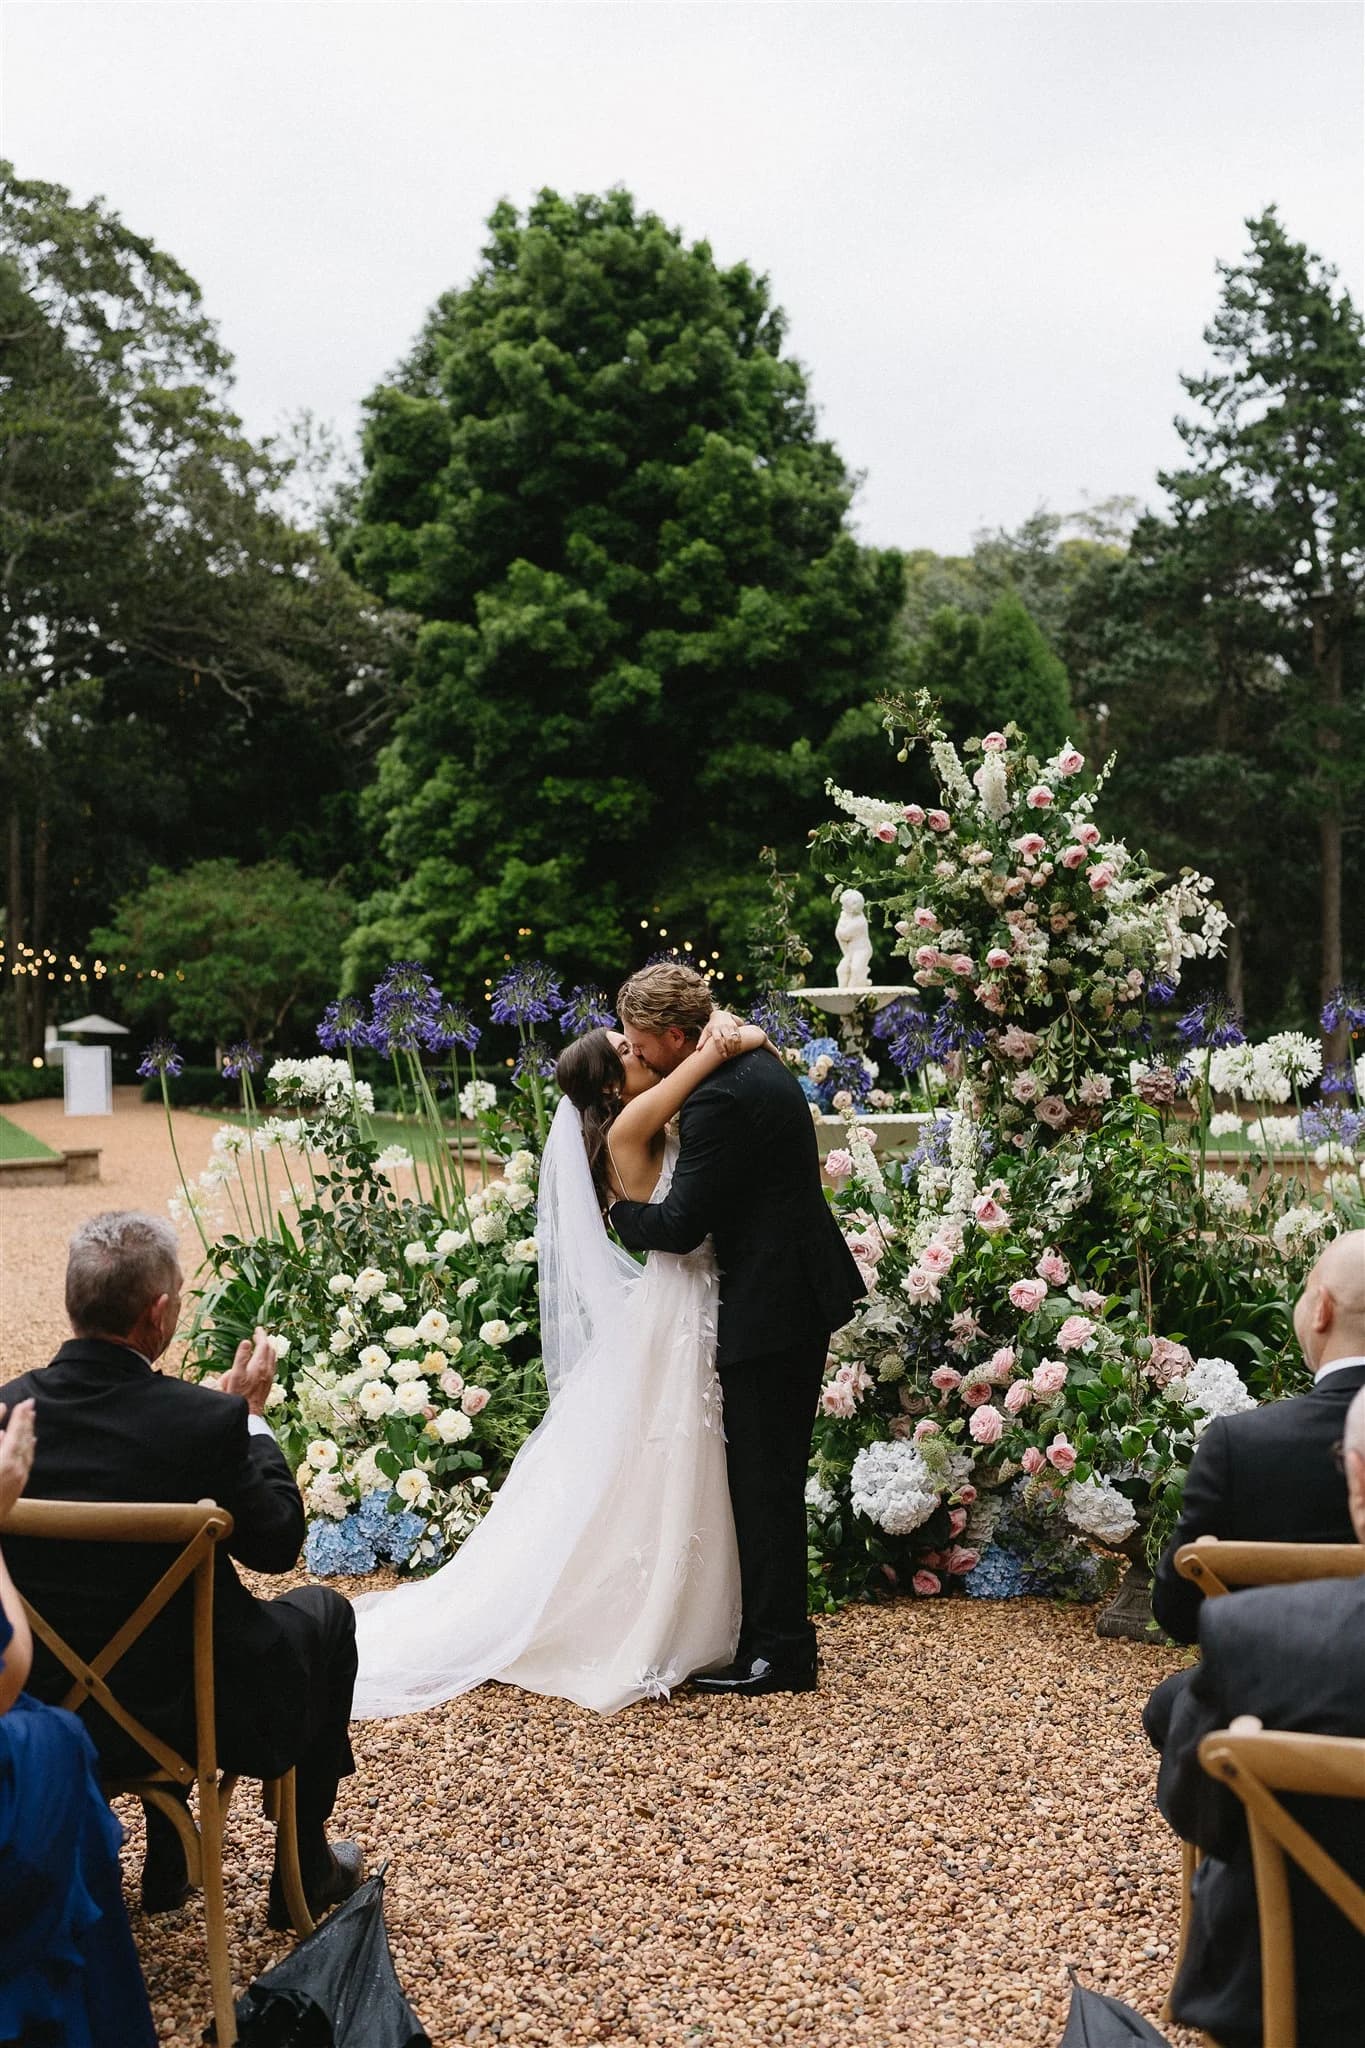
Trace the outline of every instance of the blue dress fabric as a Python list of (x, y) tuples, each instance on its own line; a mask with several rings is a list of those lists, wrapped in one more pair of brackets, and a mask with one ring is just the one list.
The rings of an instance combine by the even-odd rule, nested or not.
[[(155, 2048), (156, 2034), (122, 1896), (119, 1863), (122, 1830), (99, 1789), (94, 1745), (74, 1715), (21, 1696), (0, 1719), (0, 2044), (22, 2043), (22, 2048)], [(11, 1623), (0, 1608), (0, 1665), (12, 1635)]]

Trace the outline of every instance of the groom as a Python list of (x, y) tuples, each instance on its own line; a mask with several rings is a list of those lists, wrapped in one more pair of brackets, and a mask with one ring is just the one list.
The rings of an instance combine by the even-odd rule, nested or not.
[[(822, 1191), (818, 1151), (810, 1108), (796, 1080), (778, 1058), (762, 1049), (731, 1059), (691, 1093), (681, 1110), (681, 1148), (670, 1190), (658, 1204), (623, 1201), (612, 1206), (609, 1221), (628, 1247), (686, 1254), (710, 1235), (721, 1275), (717, 1368), (723, 1392), (728, 1476), (738, 1544), (743, 1615), (737, 1657), (732, 1667), (693, 1680), (701, 1691), (746, 1695), (815, 1689), (817, 1643), (806, 1612), (807, 1525), (804, 1495), (811, 1437), (831, 1331), (847, 1322), (865, 1289)], [(621, 1026), (635, 1054), (654, 1071), (667, 1074), (693, 1050), (713, 1011), (707, 982), (690, 968), (661, 962), (632, 975), (617, 995)]]

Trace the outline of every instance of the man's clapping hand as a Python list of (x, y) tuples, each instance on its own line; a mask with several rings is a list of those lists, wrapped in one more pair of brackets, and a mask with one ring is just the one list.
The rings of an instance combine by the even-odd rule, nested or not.
[(231, 1368), (219, 1377), (217, 1384), (220, 1390), (245, 1397), (250, 1413), (261, 1416), (265, 1413), (266, 1400), (275, 1377), (276, 1359), (274, 1344), (261, 1325), (256, 1327), (253, 1339), (243, 1339), (237, 1348)]
[[(7, 1514), (23, 1493), (32, 1465), (35, 1446), (35, 1402), (31, 1399), (21, 1403), (10, 1412), (8, 1420), (0, 1434), (0, 1516)], [(5, 1414), (0, 1406), (0, 1418)]]

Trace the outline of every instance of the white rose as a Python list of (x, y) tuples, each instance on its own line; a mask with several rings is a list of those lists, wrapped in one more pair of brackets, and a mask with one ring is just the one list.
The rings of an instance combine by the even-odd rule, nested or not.
[(401, 1314), (405, 1306), (404, 1299), (400, 1294), (390, 1291), (386, 1291), (379, 1296), (378, 1306), (381, 1312), (388, 1315), (396, 1315)]
[(329, 1350), (333, 1355), (340, 1356), (345, 1354), (351, 1350), (356, 1340), (354, 1332), (346, 1329), (339, 1329), (333, 1332), (329, 1340)]
[(467, 1438), (472, 1432), (472, 1423), (469, 1417), (459, 1408), (449, 1408), (440, 1412), (428, 1425), (428, 1432), (446, 1444), (457, 1443)]
[(435, 1251), (440, 1257), (445, 1257), (462, 1248), (462, 1240), (467, 1243), (467, 1233), (447, 1229), (439, 1234), (435, 1241)]
[(524, 1184), (518, 1184), (509, 1188), (506, 1195), (506, 1207), (514, 1213), (520, 1213), (535, 1202), (535, 1193), (533, 1188)]
[(410, 1357), (403, 1357), (392, 1362), (388, 1369), (388, 1376), (396, 1384), (400, 1384), (410, 1382), (422, 1376), (423, 1369), (417, 1360)]
[(267, 1393), (265, 1400), (265, 1408), (275, 1408), (284, 1404), (287, 1398), (285, 1388), (278, 1382), (273, 1382)]
[(396, 1412), (409, 1416), (418, 1415), (430, 1402), (430, 1390), (426, 1380), (420, 1378), (406, 1381), (397, 1387), (394, 1397), (394, 1405)]
[(423, 1242), (417, 1239), (404, 1246), (404, 1258), (407, 1265), (414, 1268), (431, 1263), (432, 1255)]
[(417, 1339), (426, 1345), (439, 1345), (443, 1343), (449, 1331), (449, 1319), (438, 1309), (433, 1308), (425, 1313), (416, 1326), (415, 1334)]
[(376, 1380), (365, 1385), (358, 1395), (358, 1405), (363, 1415), (370, 1421), (382, 1419), (394, 1410), (394, 1392), (384, 1380)]
[(464, 1340), (457, 1332), (451, 1331), (447, 1336), (441, 1348), (448, 1357), (453, 1359), (459, 1355), (464, 1346)]
[(511, 1335), (510, 1326), (502, 1318), (494, 1318), (482, 1324), (479, 1331), (480, 1340), (491, 1346), (497, 1347), (506, 1343)]
[(461, 1282), (457, 1290), (457, 1299), (466, 1300), (476, 1291), (481, 1283), (477, 1277), (472, 1276)]
[(380, 1345), (369, 1345), (359, 1353), (357, 1362), (361, 1370), (370, 1378), (380, 1377), (388, 1369), (390, 1362), (389, 1353)]
[(355, 1277), (354, 1290), (363, 1300), (367, 1300), (382, 1292), (388, 1285), (388, 1276), (378, 1268), (365, 1268)]
[(400, 1473), (394, 1484), (394, 1489), (407, 1506), (420, 1508), (425, 1506), (431, 1498), (431, 1488), (428, 1476), (418, 1468), (412, 1467)]
[(276, 1364), (281, 1363), (288, 1355), (291, 1348), (291, 1340), (287, 1337), (271, 1334), (269, 1340), (273, 1348)]
[(535, 1236), (529, 1236), (514, 1245), (510, 1254), (511, 1261), (518, 1263), (534, 1263), (538, 1257), (538, 1243)]
[(404, 1351), (412, 1348), (418, 1342), (418, 1331), (408, 1325), (395, 1325), (385, 1331), (385, 1342), (395, 1351)]
[(337, 1445), (331, 1439), (317, 1439), (309, 1443), (306, 1454), (307, 1464), (316, 1472), (330, 1471), (338, 1464), (340, 1455)]
[(356, 1283), (353, 1277), (343, 1273), (337, 1273), (332, 1276), (327, 1283), (329, 1291), (336, 1295), (349, 1294), (355, 1290)]
[(515, 1152), (507, 1162), (504, 1170), (507, 1180), (513, 1184), (526, 1184), (533, 1181), (536, 1174), (536, 1162), (534, 1154), (528, 1150), (523, 1149)]
[(336, 1311), (335, 1318), (338, 1327), (345, 1330), (352, 1330), (359, 1327), (357, 1319), (349, 1306), (343, 1306)]

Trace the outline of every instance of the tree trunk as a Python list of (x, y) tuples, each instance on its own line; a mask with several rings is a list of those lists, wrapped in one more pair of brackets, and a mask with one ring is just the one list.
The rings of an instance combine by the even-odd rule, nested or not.
[(20, 1066), (27, 1066), (33, 1057), (29, 1025), (31, 980), (27, 972), (19, 972), (27, 929), (24, 908), (21, 820), (17, 802), (10, 812), (8, 840), (7, 885), (7, 949), (11, 970), (9, 978), (13, 1002), (16, 1056)]
[(1245, 1015), (1245, 957), (1242, 930), (1241, 902), (1239, 899), (1238, 914), (1230, 924), (1227, 936), (1225, 987), (1228, 1005), (1240, 1015)]
[[(41, 814), (35, 819), (33, 862), (32, 927), (36, 939), (44, 935), (47, 923), (47, 896), (49, 841), (49, 828), (47, 818)], [(31, 982), (30, 1028), (34, 1041), (34, 1054), (43, 1053), (48, 1009), (48, 986), (45, 969)]]
[[(1321, 883), (1321, 953), (1320, 996), (1323, 1004), (1344, 982), (1342, 878), (1343, 874), (1343, 834), (1338, 766), (1342, 748), (1341, 713), (1344, 695), (1344, 621), (1327, 621), (1319, 611), (1313, 618), (1312, 646), (1314, 667), (1319, 680), (1325, 716), (1319, 730), (1319, 747), (1326, 771), (1319, 824)], [(1335, 1030), (1323, 1033), (1324, 1061), (1344, 1062), (1349, 1048), (1349, 1033), (1343, 1020)]]

